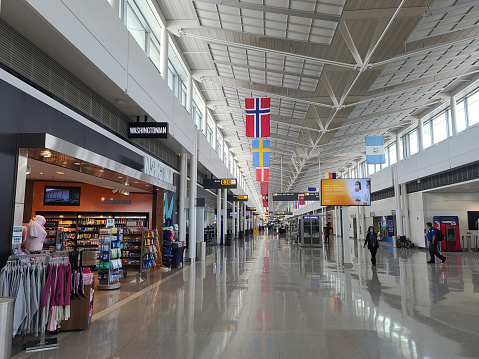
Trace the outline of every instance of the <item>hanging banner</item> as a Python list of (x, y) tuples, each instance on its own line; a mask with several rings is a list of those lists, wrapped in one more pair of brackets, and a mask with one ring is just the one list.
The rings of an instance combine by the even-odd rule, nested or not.
[(256, 169), (256, 181), (264, 182), (264, 181), (268, 182), (269, 180), (269, 168), (267, 167), (259, 167), (257, 168)]
[(301, 205), (305, 205), (305, 197), (304, 195), (300, 195), (298, 196), (299, 204)]
[(260, 184), (261, 190), (261, 194), (263, 195), (267, 195), (268, 193), (269, 186), (269, 182), (261, 182)]
[(252, 140), (253, 163), (253, 167), (266, 167), (270, 166), (270, 140)]
[(246, 124), (246, 137), (270, 137), (270, 98), (245, 98)]

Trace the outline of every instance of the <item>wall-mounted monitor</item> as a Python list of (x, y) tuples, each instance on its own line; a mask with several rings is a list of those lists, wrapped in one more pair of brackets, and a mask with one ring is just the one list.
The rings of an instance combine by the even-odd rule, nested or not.
[(44, 205), (59, 206), (79, 206), (80, 204), (81, 187), (72, 187), (50, 186), (45, 186), (44, 197)]
[(370, 179), (321, 179), (321, 202), (323, 206), (370, 206), (371, 184)]
[(467, 212), (468, 218), (468, 230), (479, 230), (479, 211), (469, 211)]

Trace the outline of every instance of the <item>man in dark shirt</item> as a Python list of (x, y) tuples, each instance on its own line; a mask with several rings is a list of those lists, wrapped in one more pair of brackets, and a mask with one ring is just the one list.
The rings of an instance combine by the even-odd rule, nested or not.
[(427, 238), (429, 245), (430, 260), (426, 263), (435, 263), (435, 259), (434, 256), (436, 256), (441, 259), (441, 262), (444, 263), (446, 259), (446, 257), (442, 256), (438, 251), (438, 244), (436, 238), (436, 229), (433, 227), (431, 222), (427, 222), (426, 224)]
[(323, 228), (324, 242), (325, 243), (329, 244), (330, 234), (330, 223), (328, 222), (326, 226)]

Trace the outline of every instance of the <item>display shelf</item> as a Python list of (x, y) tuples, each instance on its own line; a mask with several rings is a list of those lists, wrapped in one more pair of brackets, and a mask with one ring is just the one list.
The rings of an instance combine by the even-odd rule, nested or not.
[(103, 290), (108, 290), (120, 288), (119, 278), (120, 280), (120, 271), (122, 267), (121, 253), (122, 247), (122, 229), (116, 228), (109, 228), (100, 230), (98, 261), (97, 265), (99, 282), (98, 289)]
[(302, 246), (313, 246), (320, 247), (322, 246), (321, 235), (319, 228), (321, 228), (320, 223), (320, 216), (302, 216), (300, 219), (299, 230), (300, 228), (299, 243)]

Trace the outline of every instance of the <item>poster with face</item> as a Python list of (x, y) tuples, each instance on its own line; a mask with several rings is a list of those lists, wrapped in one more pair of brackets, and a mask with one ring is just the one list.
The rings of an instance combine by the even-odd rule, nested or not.
[(370, 179), (323, 179), (321, 182), (321, 200), (323, 206), (369, 206), (370, 204), (371, 184)]

